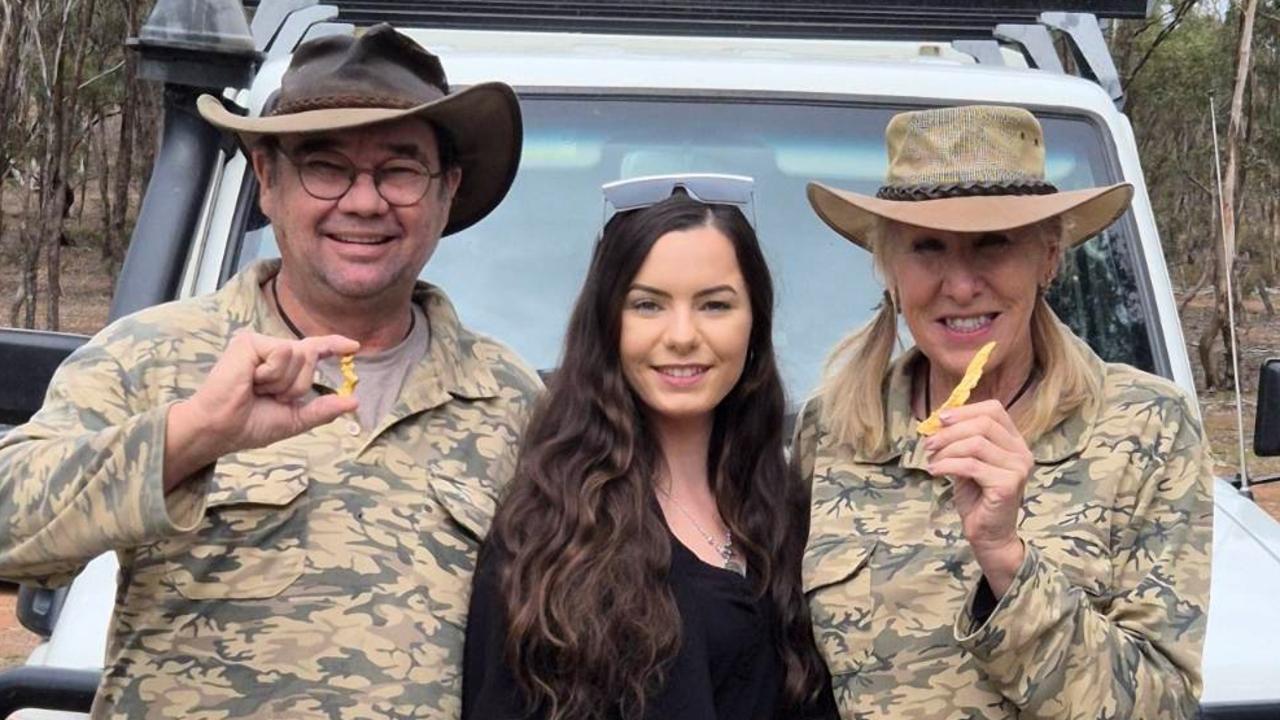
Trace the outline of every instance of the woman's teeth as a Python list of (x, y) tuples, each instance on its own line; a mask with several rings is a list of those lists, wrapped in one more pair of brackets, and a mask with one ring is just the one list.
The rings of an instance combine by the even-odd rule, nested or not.
[(684, 366), (680, 367), (664, 367), (658, 369), (660, 373), (674, 377), (683, 378), (692, 377), (705, 372), (706, 367), (700, 366)]
[(984, 328), (990, 325), (994, 319), (994, 313), (973, 317), (950, 317), (945, 319), (944, 322), (948, 329), (960, 332), (975, 332)]

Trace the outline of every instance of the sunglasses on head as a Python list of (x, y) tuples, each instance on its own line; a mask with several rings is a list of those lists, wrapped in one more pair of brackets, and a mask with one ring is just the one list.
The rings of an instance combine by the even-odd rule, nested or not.
[(737, 206), (755, 227), (754, 198), (754, 179), (747, 176), (720, 174), (673, 174), (625, 179), (604, 184), (602, 188), (607, 212), (610, 205), (614, 212), (624, 212), (653, 206), (669, 198), (678, 191), (682, 191), (692, 199), (706, 204), (729, 205)]

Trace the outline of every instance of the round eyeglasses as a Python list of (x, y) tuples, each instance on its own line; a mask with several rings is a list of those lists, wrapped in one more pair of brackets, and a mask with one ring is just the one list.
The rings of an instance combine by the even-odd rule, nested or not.
[(376, 191), (390, 206), (403, 207), (415, 205), (425, 196), (432, 179), (440, 177), (445, 171), (431, 172), (429, 168), (416, 160), (401, 158), (389, 160), (372, 169), (357, 168), (348, 157), (333, 151), (317, 151), (294, 156), (281, 149), (280, 153), (295, 167), (304, 190), (314, 198), (329, 201), (340, 199), (349, 191), (359, 174), (367, 173), (371, 175)]

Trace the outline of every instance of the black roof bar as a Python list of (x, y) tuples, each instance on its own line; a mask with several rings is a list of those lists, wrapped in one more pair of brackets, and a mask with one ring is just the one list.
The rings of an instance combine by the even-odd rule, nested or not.
[(950, 42), (959, 39), (990, 39), (998, 24), (1036, 24), (1042, 12), (1090, 13), (1100, 18), (1145, 18), (1149, 0), (941, 0), (885, 2), (860, 2), (852, 0), (700, 0), (355, 0), (338, 0), (338, 21), (364, 26), (386, 21), (400, 26), (417, 27), (683, 35), (704, 35), (850, 39), (895, 39)]
[[(386, 21), (401, 27), (712, 36), (862, 40), (900, 40), (947, 43), (985, 65), (1004, 65), (1003, 45), (1019, 49), (1030, 66), (1049, 72), (1063, 73), (1051, 29), (1065, 37), (1079, 74), (1102, 85), (1119, 108), (1124, 106), (1124, 93), (1097, 19), (1144, 18), (1151, 0), (951, 0), (861, 2), (854, 0), (489, 0), (330, 0), (273, 0), (255, 13), (253, 30), (259, 49), (270, 45), (269, 54), (289, 53), (296, 42), (273, 43), (274, 24), (293, 24), (300, 33), (315, 22), (331, 19), (340, 27), (365, 26)], [(245, 0), (250, 8), (263, 0)]]
[(1020, 48), (1030, 64), (1037, 68), (1048, 71), (1062, 73), (1064, 69), (1048, 28), (1042, 24), (1029, 25), (1001, 24), (995, 28), (995, 36), (1000, 40), (1011, 43)]

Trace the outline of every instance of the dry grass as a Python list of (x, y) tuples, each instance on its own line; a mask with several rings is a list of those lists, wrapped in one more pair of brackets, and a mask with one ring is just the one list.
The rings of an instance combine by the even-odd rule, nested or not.
[[(91, 334), (105, 325), (112, 293), (111, 280), (102, 269), (102, 262), (99, 251), (92, 247), (63, 247), (61, 256), (62, 264), (61, 282), (62, 294), (60, 305), (60, 331)], [(0, 267), (0, 298), (5, 302), (0, 308), (0, 316), (7, 325), (10, 307), (20, 285), (19, 269), (14, 262), (4, 262)], [(46, 329), (47, 279), (41, 267), (37, 308), (37, 329)]]
[[(1267, 318), (1260, 301), (1251, 298), (1237, 317), (1237, 336), (1241, 378), (1241, 388), (1246, 462), (1250, 477), (1257, 479), (1280, 475), (1280, 457), (1260, 458), (1254, 454), (1252, 446), (1254, 419), (1256, 408), (1258, 375), (1262, 362), (1267, 358), (1280, 356), (1280, 320)], [(1199, 401), (1219, 474), (1230, 476), (1237, 474), (1240, 466), (1239, 437), (1234, 392), (1219, 390), (1211, 392), (1203, 390), (1203, 380), (1198, 363), (1197, 338), (1210, 317), (1212, 297), (1205, 293), (1194, 300), (1183, 314), (1182, 321), (1199, 388)], [(1280, 521), (1280, 482), (1255, 487), (1255, 498), (1260, 506)]]
[[(73, 245), (61, 247), (61, 297), (59, 330), (92, 335), (105, 324), (113, 289), (111, 280), (106, 274), (100, 250), (104, 230), (102, 224), (103, 209), (95, 183), (78, 197), (66, 224), (65, 235)], [(17, 233), (22, 223), (21, 191), (11, 181), (5, 189), (3, 201), (4, 235), (0, 240), (0, 324), (8, 325), (10, 310), (20, 285), (20, 253), (17, 244)], [(49, 329), (46, 321), (47, 285), (46, 254), (42, 252), (39, 269), (36, 329)], [(132, 192), (130, 214), (136, 213), (139, 198)]]
[(23, 628), (18, 622), (15, 614), (16, 598), (16, 587), (3, 584), (0, 588), (0, 669), (22, 664), (39, 641), (39, 637)]

